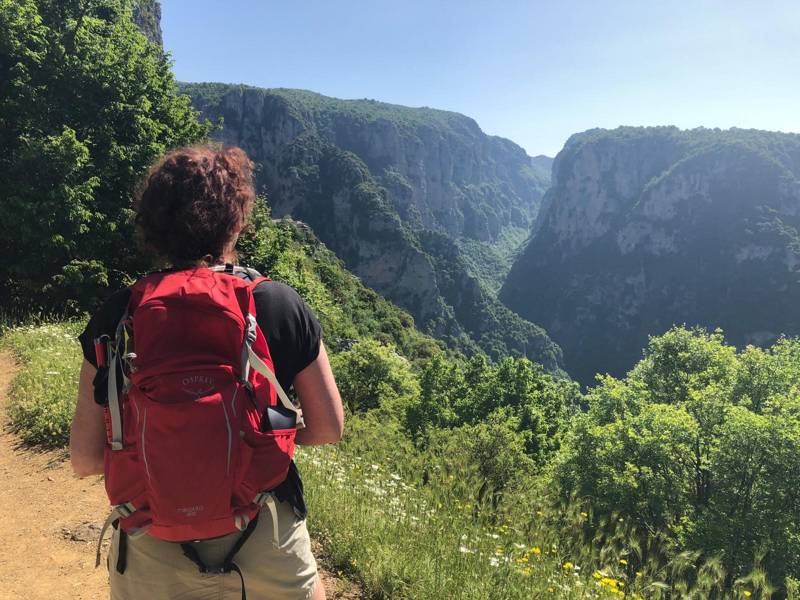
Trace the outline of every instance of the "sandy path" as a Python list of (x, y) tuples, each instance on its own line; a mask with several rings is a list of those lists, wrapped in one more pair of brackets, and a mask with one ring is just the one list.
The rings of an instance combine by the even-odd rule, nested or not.
[[(10, 354), (0, 352), (0, 600), (96, 600), (108, 598), (105, 561), (98, 570), (94, 568), (96, 532), (87, 529), (87, 525), (100, 525), (107, 514), (108, 504), (101, 478), (95, 477), (79, 480), (72, 474), (65, 451), (36, 451), (21, 445), (18, 438), (9, 430), (5, 408), (10, 384), (17, 369)], [(354, 586), (323, 571), (328, 598), (354, 599), (362, 596)]]

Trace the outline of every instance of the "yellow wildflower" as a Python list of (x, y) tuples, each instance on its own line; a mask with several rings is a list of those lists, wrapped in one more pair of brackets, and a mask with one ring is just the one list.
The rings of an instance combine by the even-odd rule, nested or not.
[(619, 562), (619, 564), (626, 566), (628, 565), (628, 561), (625, 559), (620, 559)]
[(533, 547), (528, 551), (535, 555), (537, 555), (541, 554), (541, 548), (537, 546), (538, 547)]
[(753, 594), (750, 591), (746, 590), (743, 593), (743, 594), (745, 597), (749, 597)]
[(565, 570), (569, 570), (574, 568), (574, 564), (572, 562), (568, 561), (563, 564), (563, 567)]

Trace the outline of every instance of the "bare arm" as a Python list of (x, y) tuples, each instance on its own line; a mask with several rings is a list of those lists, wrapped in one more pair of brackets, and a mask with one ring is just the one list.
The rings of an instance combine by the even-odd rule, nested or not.
[(331, 368), (325, 348), (321, 342), (318, 358), (297, 375), (294, 380), (294, 387), (301, 402), (306, 428), (297, 431), (296, 440), (298, 444), (309, 445), (315, 445), (338, 442), (343, 434), (344, 416), (341, 398)]
[(84, 359), (81, 367), (77, 402), (76, 409), (71, 428), (70, 443), (70, 455), (72, 468), (76, 475), (80, 477), (103, 473), (104, 465), (104, 448), (106, 436), (103, 408), (94, 401), (93, 380), (96, 373), (96, 368)]

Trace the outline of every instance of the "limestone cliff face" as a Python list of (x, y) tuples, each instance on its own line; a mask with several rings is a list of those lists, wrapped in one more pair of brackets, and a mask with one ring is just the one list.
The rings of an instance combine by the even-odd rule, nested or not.
[(138, 0), (134, 3), (133, 14), (133, 21), (151, 42), (163, 48), (163, 37), (160, 23), (161, 17), (161, 4), (159, 0)]
[[(459, 114), (424, 108), (417, 109), (366, 100), (356, 101), (339, 100), (300, 90), (266, 90), (238, 87), (224, 94), (219, 112), (225, 118), (225, 129), (245, 136), (258, 143), (266, 155), (303, 132), (312, 132), (322, 140), (359, 157), (379, 184), (387, 190), (387, 198), (402, 219), (412, 227), (443, 231), (451, 237), (465, 237), (492, 242), (509, 226), (529, 228), (550, 179), (534, 167), (524, 150), (508, 140), (485, 135), (474, 120)], [(257, 116), (269, 123), (269, 131), (251, 130)], [(275, 198), (275, 210), (283, 211), (283, 198)], [(215, 112), (207, 102), (204, 109)]]
[(543, 325), (564, 350), (567, 370), (587, 384), (596, 372), (623, 373), (639, 356), (649, 334), (659, 334), (674, 324), (721, 327), (735, 344), (769, 343), (782, 334), (800, 334), (800, 237), (800, 136), (744, 130), (704, 130), (682, 131), (672, 128), (622, 128), (612, 131), (592, 131), (573, 136), (553, 163), (553, 186), (545, 198), (531, 241), (512, 269), (500, 297), (521, 315)]
[[(506, 140), (485, 136), (470, 118), (428, 109), (411, 109), (367, 101), (341, 101), (298, 90), (271, 90), (213, 84), (186, 84), (183, 89), (206, 118), (224, 120), (216, 138), (242, 147), (258, 163), (257, 184), (266, 193), (275, 217), (290, 215), (305, 222), (367, 284), (413, 314), (422, 329), (469, 353), (482, 349), (495, 358), (511, 354), (525, 354), (557, 371), (561, 352), (542, 329), (517, 317), (497, 301), (469, 270), (456, 240), (467, 238), (489, 244), (510, 229), (527, 227), (537, 209), (540, 192), (527, 184), (540, 179), (523, 150)], [(444, 245), (424, 243), (433, 235), (447, 239), (447, 252), (436, 254)], [(455, 279), (460, 286), (448, 285)]]

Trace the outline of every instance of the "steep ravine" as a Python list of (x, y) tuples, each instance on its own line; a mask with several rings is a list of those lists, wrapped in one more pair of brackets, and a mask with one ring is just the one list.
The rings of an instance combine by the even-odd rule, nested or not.
[(215, 138), (243, 147), (259, 166), (257, 180), (260, 191), (266, 192), (275, 217), (288, 215), (308, 223), (314, 231), (365, 283), (410, 312), (422, 329), (469, 353), (483, 350), (494, 358), (523, 353), (553, 371), (559, 368), (560, 350), (540, 327), (524, 320), (499, 303), (491, 291), (491, 282), (481, 281), (475, 265), (483, 252), (496, 252), (500, 263), (532, 222), (546, 181), (545, 171), (512, 142), (483, 134), (475, 122), (461, 115), (429, 109), (414, 109), (369, 101), (343, 101), (300, 90), (271, 90), (220, 84), (183, 84), (182, 88), (205, 118), (224, 121)]

